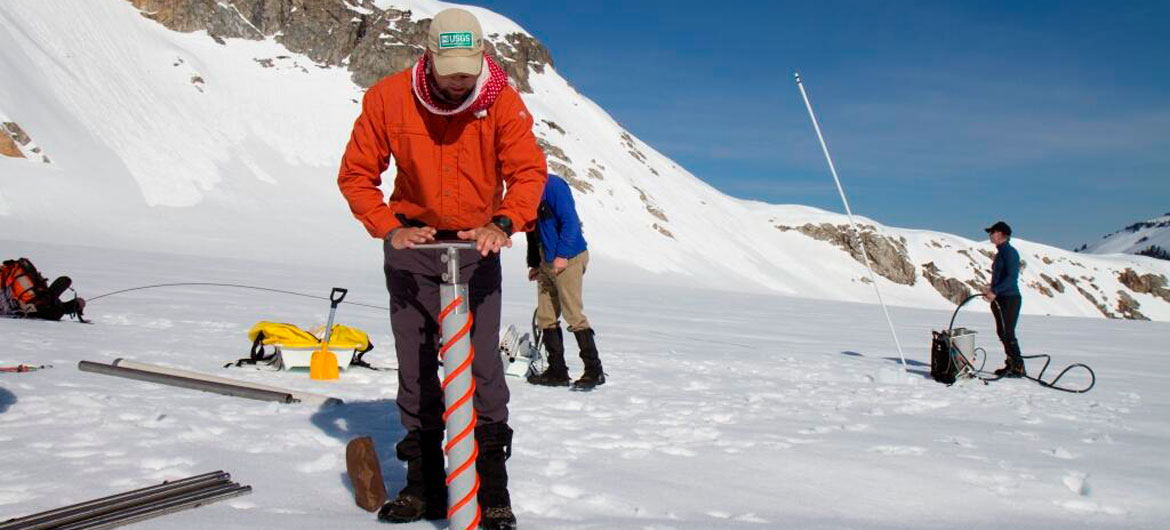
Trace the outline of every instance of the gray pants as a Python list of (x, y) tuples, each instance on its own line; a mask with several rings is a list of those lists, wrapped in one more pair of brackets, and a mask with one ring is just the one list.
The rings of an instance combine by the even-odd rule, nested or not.
[[(388, 241), (384, 245), (386, 283), (390, 296), (390, 316), (398, 363), (398, 384), (397, 402), (402, 423), (407, 431), (444, 429), (442, 415), (445, 408), (439, 374), (438, 353), (441, 336), (438, 315), (441, 309), (439, 287), (444, 266), (440, 261), (441, 250), (394, 250)], [(501, 269), (499, 255), (484, 257), (474, 250), (460, 250), (460, 280), (468, 283), (469, 303), (473, 318), (471, 339), (475, 354), (472, 371), (476, 389), (473, 401), (479, 424), (505, 423), (508, 418), (508, 404), (510, 395), (498, 349), (501, 314)]]

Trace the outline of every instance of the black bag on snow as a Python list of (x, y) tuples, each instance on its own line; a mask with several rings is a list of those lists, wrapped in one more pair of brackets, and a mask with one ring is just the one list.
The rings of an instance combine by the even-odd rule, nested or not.
[(932, 331), (933, 338), (931, 346), (931, 377), (938, 382), (946, 384), (954, 384), (958, 370), (959, 369), (953, 358), (951, 339), (949, 331)]

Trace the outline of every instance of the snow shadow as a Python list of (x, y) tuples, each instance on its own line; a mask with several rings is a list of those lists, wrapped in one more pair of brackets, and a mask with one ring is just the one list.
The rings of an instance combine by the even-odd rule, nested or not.
[(3, 387), (0, 387), (0, 413), (6, 412), (11, 405), (16, 403), (17, 399), (15, 395)]
[[(907, 372), (920, 375), (926, 378), (930, 378), (930, 364), (911, 359), (906, 359), (905, 363), (907, 367)], [(841, 351), (842, 355), (857, 357), (868, 357), (862, 353), (851, 351)], [(881, 359), (901, 365), (902, 363), (902, 359), (895, 357), (885, 357)], [(909, 367), (925, 367), (926, 370), (915, 369)]]
[[(375, 401), (353, 402), (323, 406), (316, 411), (309, 420), (326, 434), (345, 443), (362, 436), (370, 436), (375, 446), (388, 494), (392, 499), (405, 483), (405, 466), (397, 460), (395, 444), (406, 435), (399, 418), (399, 412), (395, 401), (383, 399)], [(353, 488), (347, 472), (339, 474), (339, 480), (353, 494)]]

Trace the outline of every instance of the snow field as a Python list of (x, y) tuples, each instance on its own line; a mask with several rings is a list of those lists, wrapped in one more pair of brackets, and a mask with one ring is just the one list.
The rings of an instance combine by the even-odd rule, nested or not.
[[(509, 467), (514, 507), (523, 528), (915, 528), (1031, 526), (1041, 528), (1158, 528), (1167, 515), (1167, 393), (1161, 380), (1167, 324), (1024, 316), (1019, 331), (1025, 353), (1053, 353), (1058, 366), (1083, 361), (1098, 371), (1097, 388), (1085, 395), (1062, 394), (1022, 380), (942, 386), (926, 379), (929, 329), (945, 327), (950, 312), (895, 308), (891, 314), (907, 352), (908, 372), (904, 375), (879, 309), (870, 305), (707, 291), (589, 277), (586, 304), (610, 381), (592, 394), (537, 387), (512, 379), (511, 415), (517, 438)], [(142, 528), (268, 528), (379, 527), (372, 516), (354, 506), (344, 467), (344, 444), (355, 435), (373, 435), (391, 492), (402, 486), (405, 471), (392, 456), (401, 431), (394, 402), (396, 373), (349, 370), (336, 382), (309, 381), (307, 374), (221, 368), (247, 352), (246, 328), (259, 319), (274, 319), (309, 326), (327, 318), (328, 302), (261, 292), (190, 287), (138, 291), (96, 300), (88, 308), (95, 325), (0, 320), (6, 345), (0, 364), (53, 364), (52, 370), (0, 375), (0, 520), (220, 468), (255, 490), (251, 495), (141, 524)], [(377, 262), (344, 269), (4, 242), (5, 251), (34, 256), (46, 273), (69, 273), (84, 295), (164, 281), (227, 281), (326, 295), (332, 284), (349, 287), (352, 301), (383, 306), (385, 295)], [(78, 360), (109, 362), (118, 356), (341, 397), (347, 404), (326, 409), (258, 402), (79, 372)], [(395, 365), (388, 325), (381, 311), (343, 304), (337, 320), (368, 331), (377, 347), (367, 357), (383, 368)], [(520, 251), (506, 253), (504, 323), (525, 326), (535, 293), (524, 279)], [(985, 313), (963, 312), (958, 323), (978, 330), (977, 343), (1001, 360)], [(581, 363), (570, 353), (570, 372), (579, 374)], [(435, 528), (430, 522), (404, 528)], [(590, 271), (609, 267), (602, 259)]]

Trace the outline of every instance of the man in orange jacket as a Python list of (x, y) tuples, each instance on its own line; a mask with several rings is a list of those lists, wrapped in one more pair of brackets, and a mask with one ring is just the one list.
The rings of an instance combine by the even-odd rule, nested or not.
[[(505, 460), (510, 453), (512, 432), (507, 423), (509, 394), (498, 352), (501, 294), (500, 248), (511, 246), (512, 229), (529, 227), (534, 220), (547, 174), (546, 162), (532, 132), (533, 119), (502, 69), (485, 54), (481, 26), (471, 12), (450, 8), (437, 14), (430, 25), (427, 50), (414, 67), (382, 79), (368, 90), (341, 164), (337, 182), (353, 213), (373, 237), (384, 240), (384, 269), (391, 300), (390, 314), (398, 362), (398, 409), (407, 434), (397, 447), (398, 458), (407, 462), (407, 485), (379, 511), (379, 519), (390, 523), (444, 518), (447, 498), (442, 450), (444, 405), (438, 375), (440, 250), (411, 250), (415, 245), (441, 239), (475, 240), (476, 250), (460, 251), (461, 278), (469, 278), (470, 305), (474, 318), (471, 342), (477, 352), (472, 367), (476, 390), (473, 402), (477, 413), (479, 496), (484, 529), (515, 529), (516, 521), (510, 507)], [(379, 185), (392, 155), (396, 169), (393, 191), (387, 204)]]

